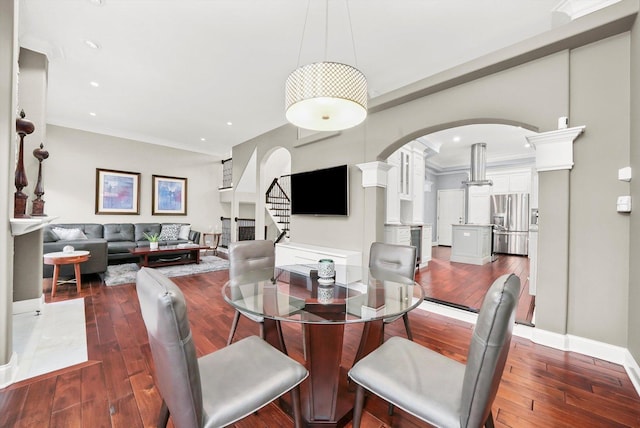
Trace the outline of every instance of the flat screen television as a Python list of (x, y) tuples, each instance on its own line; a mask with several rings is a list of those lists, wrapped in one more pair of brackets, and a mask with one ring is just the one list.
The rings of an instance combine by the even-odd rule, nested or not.
[(292, 174), (291, 179), (291, 214), (296, 215), (323, 215), (348, 216), (349, 189), (348, 170), (347, 164), (334, 167)]

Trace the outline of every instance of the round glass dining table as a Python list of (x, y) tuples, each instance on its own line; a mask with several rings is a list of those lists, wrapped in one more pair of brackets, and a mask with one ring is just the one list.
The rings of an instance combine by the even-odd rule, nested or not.
[(354, 363), (378, 347), (384, 339), (384, 319), (400, 317), (419, 306), (425, 296), (422, 287), (411, 279), (358, 266), (335, 266), (336, 276), (346, 283), (339, 283), (332, 279), (318, 278), (316, 264), (283, 266), (272, 269), (252, 270), (226, 283), (223, 288), (224, 299), (239, 311), (263, 317), (265, 339), (272, 345), (286, 353), (280, 322), (302, 323), (303, 335), (309, 379), (302, 384), (302, 412), (307, 426), (339, 427), (349, 422), (352, 417), (354, 394), (347, 390), (347, 368), (341, 367), (345, 324), (364, 323), (363, 333)]

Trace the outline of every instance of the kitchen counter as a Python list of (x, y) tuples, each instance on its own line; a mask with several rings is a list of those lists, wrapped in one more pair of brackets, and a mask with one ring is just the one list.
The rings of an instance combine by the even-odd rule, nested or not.
[(491, 244), (493, 224), (452, 224), (452, 244), (450, 261), (454, 262), (481, 265), (491, 262), (492, 258), (491, 251)]

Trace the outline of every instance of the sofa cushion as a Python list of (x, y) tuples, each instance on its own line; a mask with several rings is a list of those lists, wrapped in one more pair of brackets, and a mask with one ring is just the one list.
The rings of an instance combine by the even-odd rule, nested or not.
[(108, 254), (114, 254), (129, 253), (129, 249), (136, 248), (136, 243), (132, 241), (108, 241)]
[(64, 241), (73, 240), (80, 240), (84, 239), (85, 240), (89, 238), (83, 233), (83, 231), (77, 228), (69, 228), (53, 227), (52, 232), (57, 236), (59, 240), (66, 240)]
[(188, 225), (181, 225), (178, 237), (178, 239), (183, 240), (189, 240), (189, 237), (191, 229), (191, 224), (186, 224)]
[(173, 241), (178, 240), (181, 224), (162, 224), (160, 236), (160, 241)]
[(52, 227), (51, 225), (46, 225), (43, 229), (43, 242), (46, 243), (55, 242), (59, 239), (57, 235), (53, 232)]
[(134, 223), (135, 231), (135, 241), (137, 242), (144, 241), (148, 241), (144, 234), (151, 235), (155, 234), (160, 235), (161, 229), (161, 223)]
[(109, 242), (129, 241), (133, 242), (135, 240), (134, 235), (134, 225), (130, 223), (119, 224), (104, 224), (104, 238)]
[(49, 232), (54, 228), (77, 229), (81, 230), (88, 239), (103, 239), (103, 224), (84, 223), (74, 224), (68, 223), (66, 224), (49, 224), (45, 226), (44, 241), (47, 242), (53, 242), (58, 240), (58, 238), (52, 239), (53, 237)]

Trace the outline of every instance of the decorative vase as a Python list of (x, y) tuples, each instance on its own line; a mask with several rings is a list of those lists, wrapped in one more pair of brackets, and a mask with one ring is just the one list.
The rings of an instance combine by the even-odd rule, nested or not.
[(330, 303), (332, 302), (334, 295), (334, 287), (332, 286), (319, 286), (317, 289), (318, 294), (317, 295), (318, 302), (323, 304)]
[(318, 274), (319, 278), (323, 279), (327, 279), (334, 278), (335, 274), (335, 265), (333, 259), (321, 259), (318, 263)]
[(62, 253), (73, 253), (74, 251), (74, 247), (70, 245), (66, 245), (68, 246), (64, 246), (62, 251), (64, 252)]
[(153, 250), (157, 250), (158, 248), (159, 243), (157, 242), (150, 242), (150, 249)]

